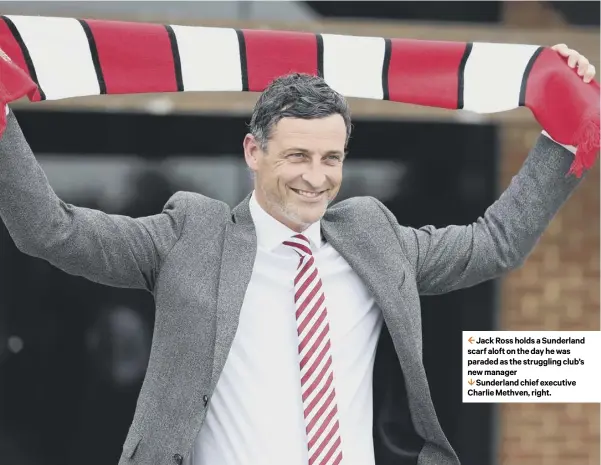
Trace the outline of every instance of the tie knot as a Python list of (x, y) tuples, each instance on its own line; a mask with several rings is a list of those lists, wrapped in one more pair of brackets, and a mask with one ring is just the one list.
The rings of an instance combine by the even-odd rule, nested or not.
[(301, 234), (297, 234), (293, 236), (288, 240), (283, 242), (283, 244), (290, 247), (298, 253), (299, 255), (304, 256), (308, 255), (311, 256), (312, 252), (310, 247), (310, 243), (307, 237)]

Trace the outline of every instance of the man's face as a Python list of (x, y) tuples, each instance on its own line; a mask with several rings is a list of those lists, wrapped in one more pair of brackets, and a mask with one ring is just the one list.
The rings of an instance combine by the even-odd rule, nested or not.
[(247, 135), (244, 141), (245, 158), (250, 168), (255, 174), (255, 189), (258, 202), (273, 217), (297, 232), (302, 232), (311, 224), (321, 219), (329, 203), (337, 196), (342, 180), (342, 169), (346, 137), (346, 127), (342, 116), (336, 114), (324, 118), (310, 119), (283, 118), (273, 129), (265, 151), (260, 148), (252, 135)]

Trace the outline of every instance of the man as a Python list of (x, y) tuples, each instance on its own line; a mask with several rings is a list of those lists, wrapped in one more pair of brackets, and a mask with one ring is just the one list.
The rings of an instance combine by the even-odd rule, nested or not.
[[(498, 200), (473, 225), (415, 229), (403, 227), (379, 201), (371, 197), (353, 198), (327, 208), (339, 191), (351, 125), (347, 102), (318, 77), (292, 75), (275, 80), (258, 100), (243, 144), (245, 160), (255, 177), (255, 189), (232, 212), (226, 204), (197, 194), (180, 192), (171, 197), (161, 214), (135, 219), (65, 204), (56, 196), (30, 150), (12, 113), (0, 145), (0, 214), (20, 251), (46, 260), (66, 272), (111, 286), (147, 289), (156, 300), (156, 320), (150, 361), (119, 464), (265, 465), (338, 464), (458, 465), (459, 461), (441, 430), (434, 410), (421, 357), (422, 349), (419, 295), (444, 293), (494, 278), (519, 266), (580, 180), (566, 176), (573, 153), (542, 134), (519, 173)], [(378, 342), (383, 334), (392, 340), (390, 375), (385, 384), (373, 386), (372, 377)], [(580, 54), (563, 45), (555, 47), (588, 83), (595, 71)]]

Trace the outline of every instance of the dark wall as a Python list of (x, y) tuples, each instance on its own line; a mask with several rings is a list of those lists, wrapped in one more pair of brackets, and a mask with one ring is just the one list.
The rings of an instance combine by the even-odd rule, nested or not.
[[(315, 11), (324, 17), (341, 18), (360, 18), (428, 22), (448, 22), (489, 24), (500, 23), (503, 19), (503, 1), (356, 1), (350, 2), (328, 1), (307, 1), (306, 3)], [(600, 26), (600, 1), (545, 1), (546, 5), (556, 10), (568, 24), (576, 26)]]
[(502, 18), (502, 2), (498, 1), (475, 2), (459, 1), (446, 2), (442, 1), (359, 1), (348, 2), (327, 1), (308, 1), (307, 3), (317, 12), (327, 17), (365, 18), (393, 20), (419, 21), (498, 23)]

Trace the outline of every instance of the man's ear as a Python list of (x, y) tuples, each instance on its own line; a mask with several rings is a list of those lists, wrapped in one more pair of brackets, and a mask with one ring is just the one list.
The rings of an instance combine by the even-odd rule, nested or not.
[(244, 139), (243, 144), (244, 153), (246, 162), (249, 167), (252, 171), (256, 171), (258, 168), (259, 157), (261, 153), (261, 149), (255, 137), (251, 134), (247, 134)]

